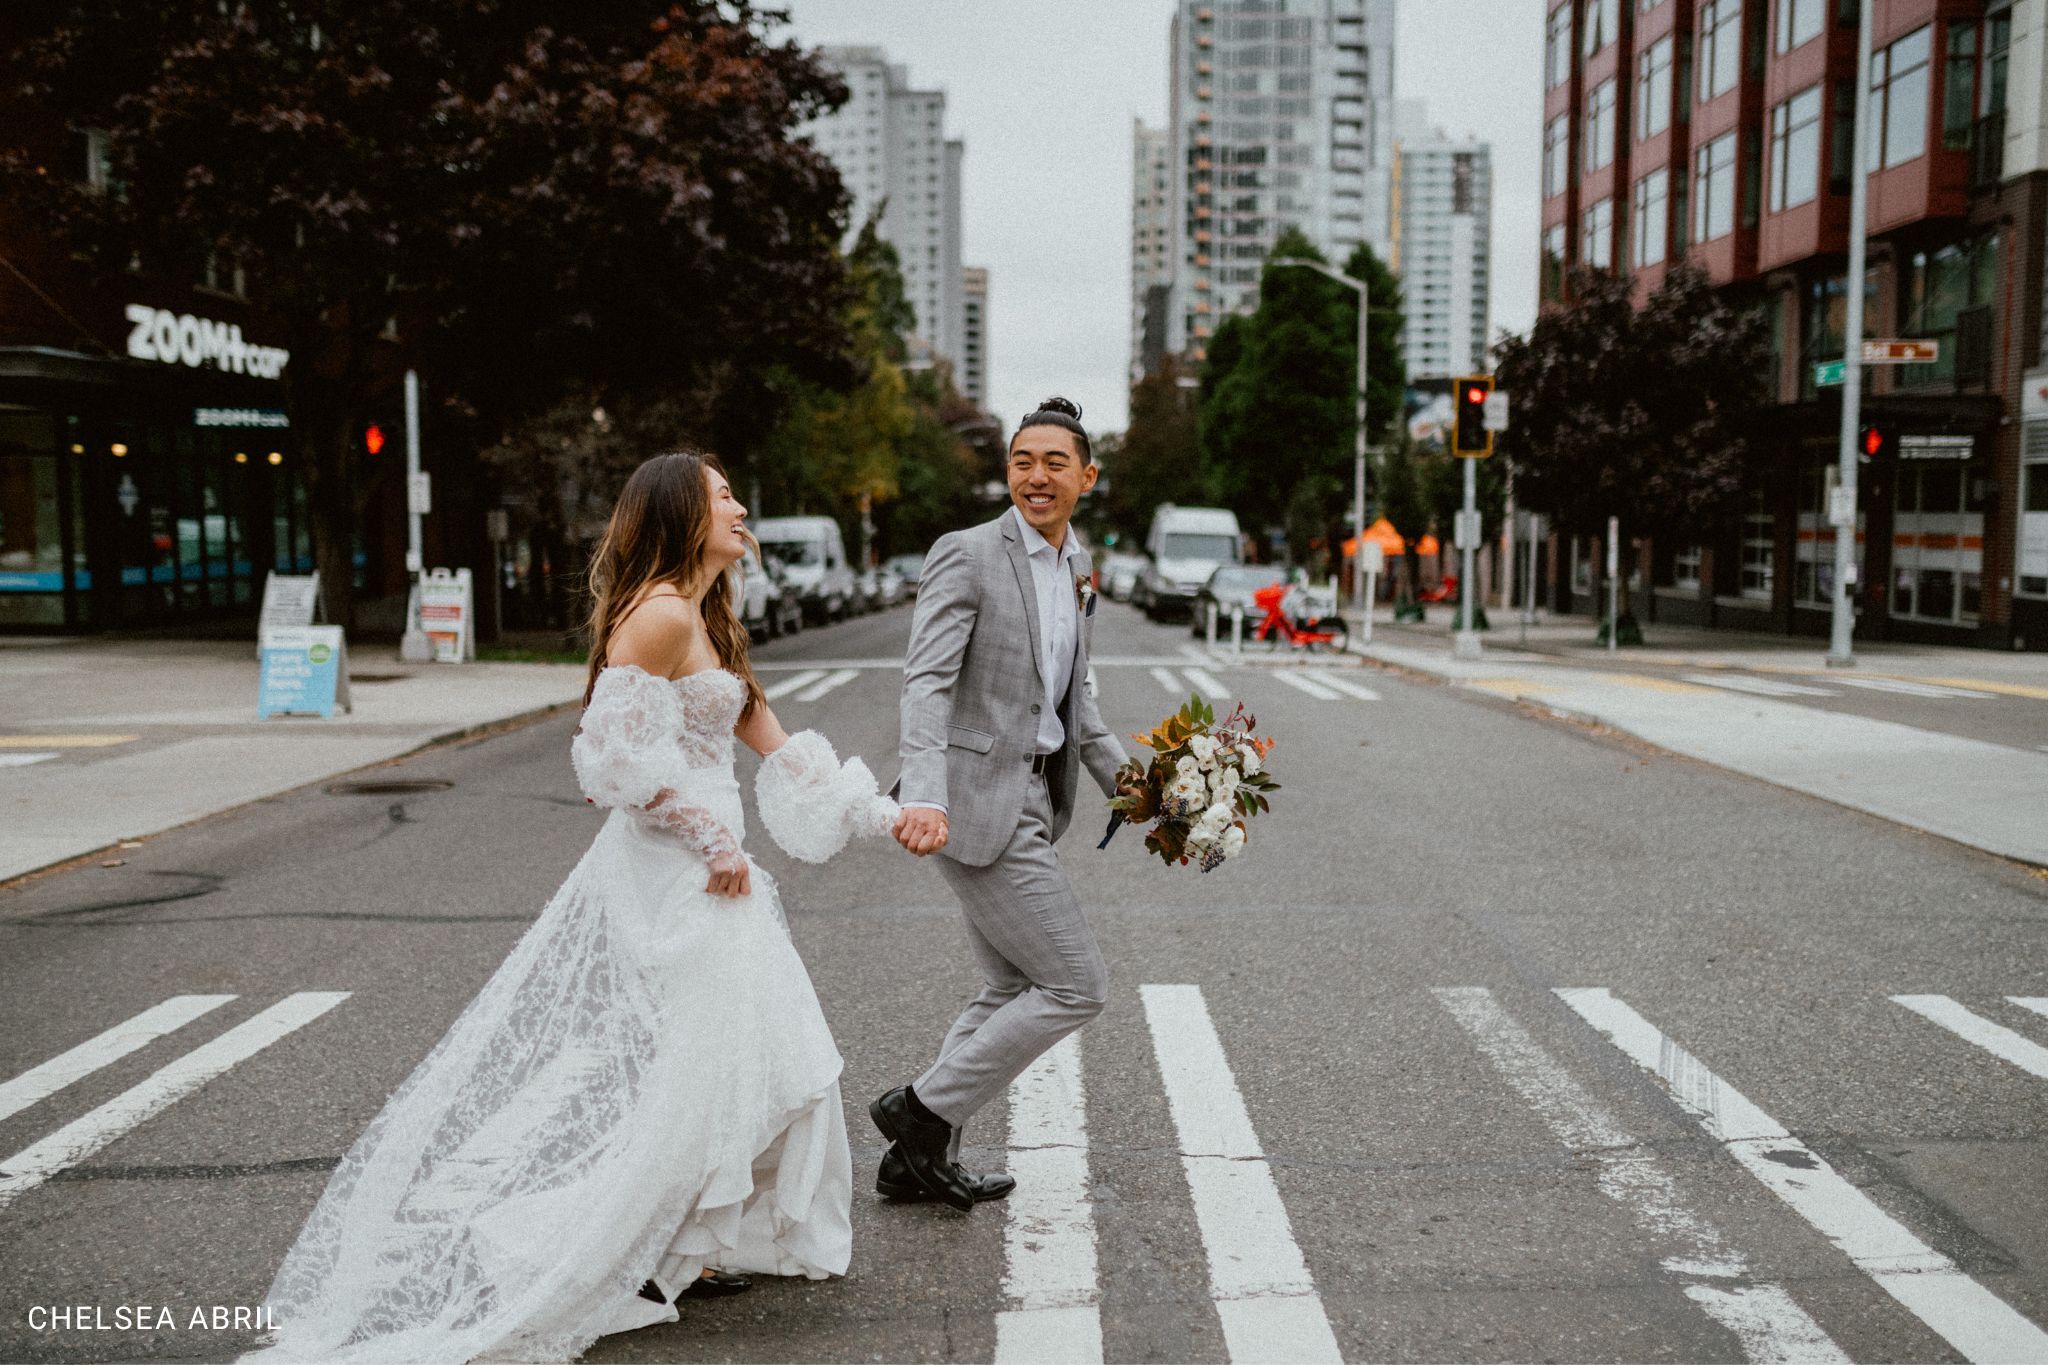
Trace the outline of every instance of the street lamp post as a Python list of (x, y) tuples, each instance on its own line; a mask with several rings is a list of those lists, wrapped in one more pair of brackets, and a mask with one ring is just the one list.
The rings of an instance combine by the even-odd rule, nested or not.
[(1873, 0), (1860, 0), (1851, 155), (1851, 196), (1845, 300), (1846, 322), (1840, 426), (1838, 436), (1838, 482), (1827, 513), (1835, 535), (1830, 647), (1825, 664), (1834, 667), (1852, 667), (1853, 601), (1849, 579), (1855, 571), (1858, 462), (1857, 441), (1860, 423), (1867, 217), (1868, 147)]
[(1364, 549), (1366, 500), (1368, 345), (1369, 297), (1367, 284), (1321, 262), (1300, 258), (1277, 258), (1269, 263), (1276, 266), (1297, 266), (1309, 268), (1354, 290), (1358, 296), (1358, 310), (1354, 461), (1354, 510), (1356, 539), (1352, 567), (1352, 590), (1360, 611), (1362, 632), (1369, 638), (1372, 604), (1365, 599)]

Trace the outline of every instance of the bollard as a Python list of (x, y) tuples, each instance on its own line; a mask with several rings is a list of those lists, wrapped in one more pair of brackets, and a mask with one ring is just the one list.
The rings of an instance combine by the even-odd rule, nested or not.
[(1243, 616), (1243, 606), (1234, 604), (1232, 608), (1232, 651), (1234, 655), (1242, 654)]
[(1207, 629), (1207, 646), (1213, 653), (1217, 643), (1217, 622), (1216, 604), (1212, 601), (1205, 601), (1203, 605), (1206, 617)]

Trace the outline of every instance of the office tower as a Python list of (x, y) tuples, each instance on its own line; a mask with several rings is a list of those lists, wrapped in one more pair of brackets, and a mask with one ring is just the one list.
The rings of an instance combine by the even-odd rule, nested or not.
[(1457, 140), (1430, 126), (1420, 103), (1404, 101), (1399, 113), (1394, 165), (1397, 235), (1390, 262), (1402, 281), (1405, 312), (1404, 349), (1410, 380), (1453, 377), (1486, 371), (1490, 328), (1489, 257), (1491, 206), (1491, 158), (1488, 144), (1471, 139)]

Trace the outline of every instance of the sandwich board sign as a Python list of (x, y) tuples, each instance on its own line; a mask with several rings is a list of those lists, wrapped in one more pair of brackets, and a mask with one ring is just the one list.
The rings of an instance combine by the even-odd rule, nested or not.
[(319, 576), (317, 572), (305, 576), (286, 575), (273, 572), (266, 577), (259, 621), (259, 657), (263, 638), (274, 628), (289, 628), (310, 626), (314, 622), (319, 600)]
[(316, 714), (330, 719), (337, 703), (346, 711), (353, 711), (349, 690), (345, 636), (340, 626), (278, 627), (267, 632), (261, 642), (258, 713), (263, 720), (278, 714)]
[(445, 568), (436, 568), (421, 576), (418, 583), (419, 626), (433, 644), (435, 662), (461, 662), (475, 659), (473, 573), (466, 567), (451, 571)]

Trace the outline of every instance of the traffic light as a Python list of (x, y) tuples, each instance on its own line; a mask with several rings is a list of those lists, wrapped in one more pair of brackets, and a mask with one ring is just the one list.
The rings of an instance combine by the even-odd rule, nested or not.
[(364, 439), (364, 448), (369, 455), (374, 456), (380, 453), (386, 442), (386, 436), (380, 425), (373, 423), (366, 427)]
[(1473, 457), (1488, 457), (1492, 453), (1493, 434), (1485, 425), (1485, 406), (1494, 384), (1492, 376), (1472, 376), (1456, 380), (1454, 396), (1455, 408), (1452, 449), (1454, 455)]
[(1866, 461), (1888, 456), (1894, 453), (1896, 436), (1894, 432), (1887, 428), (1873, 425), (1862, 428), (1858, 448), (1859, 454)]

